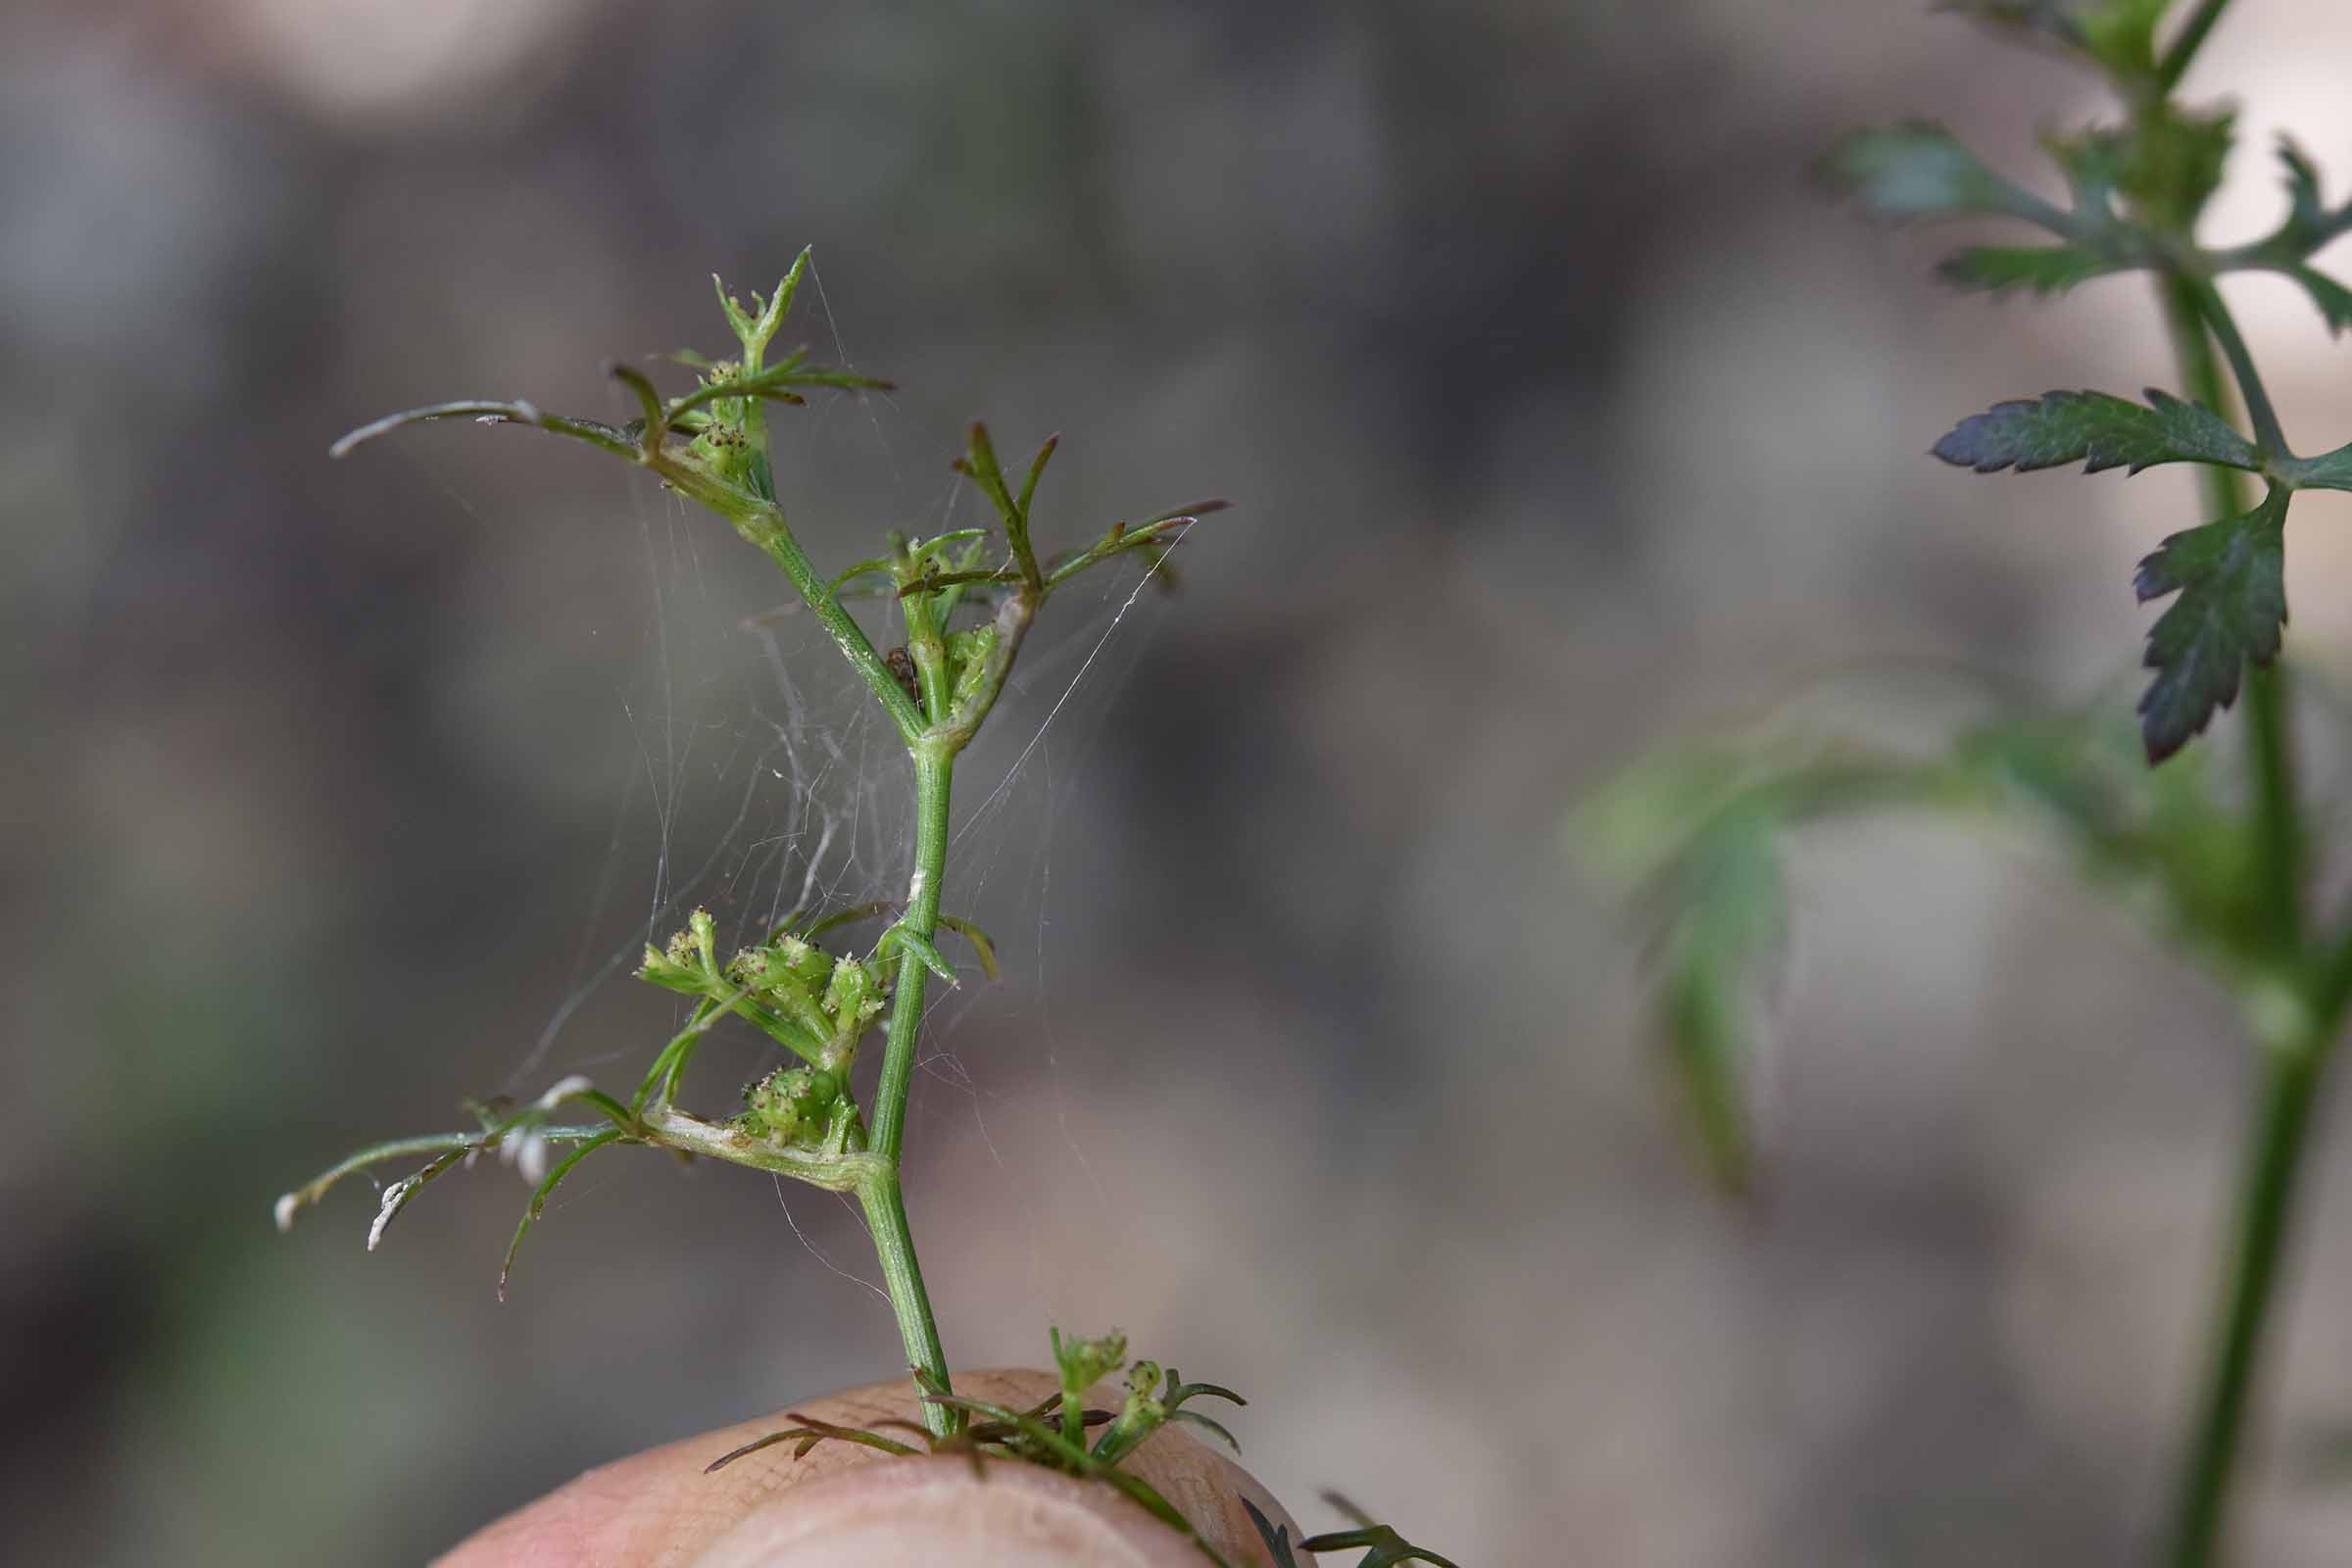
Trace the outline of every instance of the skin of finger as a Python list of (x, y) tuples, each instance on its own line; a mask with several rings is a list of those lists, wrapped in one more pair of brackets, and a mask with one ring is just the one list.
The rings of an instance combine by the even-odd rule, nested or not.
[(1026, 1464), (997, 1464), (977, 1476), (967, 1458), (908, 1457), (850, 1469), (771, 1500), (723, 1537), (695, 1568), (932, 1568), (943, 1563), (981, 1568), (1202, 1568), (1207, 1560), (1193, 1544), (1109, 1488)]
[[(688, 1568), (720, 1537), (779, 1495), (853, 1467), (890, 1462), (890, 1456), (857, 1446), (831, 1441), (797, 1461), (783, 1443), (706, 1475), (710, 1460), (787, 1424), (792, 1412), (846, 1426), (868, 1427), (885, 1418), (916, 1419), (912, 1387), (901, 1379), (792, 1405), (788, 1413), (759, 1418), (639, 1453), (595, 1469), (486, 1528), (439, 1560), (440, 1568)], [(1298, 1527), (1254, 1479), (1183, 1430), (1167, 1427), (1149, 1440), (1122, 1466), (1159, 1491), (1229, 1560), (1255, 1565), (1270, 1561), (1238, 1498), (1246, 1494), (1297, 1540)], [(969, 1396), (1016, 1407), (1032, 1405), (1058, 1390), (1053, 1375), (1024, 1369), (958, 1373), (957, 1390)], [(1104, 1391), (1089, 1402), (1115, 1409), (1118, 1398)]]

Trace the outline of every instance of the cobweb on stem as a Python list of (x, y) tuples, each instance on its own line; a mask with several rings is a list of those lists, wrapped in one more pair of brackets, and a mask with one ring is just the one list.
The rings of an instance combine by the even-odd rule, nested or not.
[[(546, 936), (581, 958), (536, 1038), (510, 1058), (501, 1089), (522, 1096), (553, 1071), (605, 1071), (643, 1059), (682, 1018), (654, 1016), (671, 1001), (628, 978), (648, 941), (660, 946), (696, 906), (714, 915), (721, 952), (758, 943), (793, 914), (817, 915), (905, 897), (913, 816), (908, 768), (896, 732), (785, 582), (702, 511), (641, 483), (633, 488), (648, 605), (642, 644), (617, 707), (614, 824), (578, 928)], [(1060, 591), (1036, 628), (991, 723), (958, 762), (948, 877), (947, 911), (974, 920), (997, 939), (1007, 983), (932, 989), (910, 1117), (910, 1177), (919, 1199), (927, 1151), (970, 1142), (984, 1152), (1006, 1240), (1029, 1246), (1034, 1313), (1052, 1316), (1023, 1192), (1094, 1170), (1083, 1129), (1071, 1121), (1065, 1072), (1083, 1073), (1095, 1048), (1066, 1036), (1048, 999), (1054, 972), (1053, 866), (1058, 822), (1100, 823), (1085, 760), (1165, 611), (1139, 564), (1095, 572)], [(780, 1051), (750, 1030), (725, 1026), (711, 1034), (687, 1099), (713, 1114), (732, 1111), (735, 1085), (780, 1064)], [(836, 564), (868, 553), (888, 517), (812, 498), (796, 503), (787, 502), (812, 552)], [(824, 1205), (812, 1212), (783, 1203), (789, 1230), (824, 1267), (870, 1290)], [(912, 515), (926, 533), (975, 521), (969, 487), (946, 480)], [(831, 431), (813, 421), (780, 429), (779, 472), (844, 433), (838, 414)], [(1014, 1098), (1048, 1101), (1052, 1131), (1041, 1147), (1034, 1102), (1017, 1121), (1031, 1137), (1001, 1138), (993, 1125)], [(881, 648), (900, 640), (886, 600), (851, 604)], [(1044, 525), (1054, 543), (1094, 536), (1105, 518), (1068, 516), (1066, 530)], [(612, 1012), (650, 1020), (629, 1036), (610, 1026)], [(858, 1087), (868, 1090), (879, 1052), (868, 1050)], [(853, 943), (879, 933), (879, 923), (843, 933)]]

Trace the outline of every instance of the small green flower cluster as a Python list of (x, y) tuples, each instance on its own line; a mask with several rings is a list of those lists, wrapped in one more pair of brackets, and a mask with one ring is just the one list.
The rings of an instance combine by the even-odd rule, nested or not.
[(831, 1073), (804, 1067), (780, 1068), (744, 1088), (746, 1107), (737, 1124), (751, 1134), (780, 1145), (815, 1145), (842, 1099), (842, 1081)]
[(735, 1120), (739, 1130), (776, 1146), (839, 1149), (857, 1122), (858, 1109), (847, 1088), (858, 1044), (883, 1011), (890, 987), (876, 962), (832, 953), (786, 927), (761, 944), (739, 951), (722, 965), (715, 959), (715, 926), (708, 911), (698, 909), (663, 949), (648, 945), (638, 976), (652, 984), (702, 998), (708, 1005), (745, 1017), (794, 1053), (802, 1064), (775, 1070), (744, 1088), (745, 1111)]
[(969, 629), (947, 632), (943, 640), (951, 696), (951, 711), (968, 707), (987, 679), (989, 658), (999, 644), (1000, 634), (994, 624), (984, 624)]

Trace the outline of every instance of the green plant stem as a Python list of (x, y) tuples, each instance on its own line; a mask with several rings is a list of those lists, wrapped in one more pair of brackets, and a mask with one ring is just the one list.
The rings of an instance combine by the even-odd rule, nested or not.
[(2267, 1054), (2260, 1103), (2241, 1190), (2232, 1261), (2194, 1437), (2179, 1494), (2170, 1560), (2179, 1568), (2201, 1568), (2215, 1561), (2222, 1538), (2228, 1490), (2241, 1442), (2265, 1327), (2276, 1293), (2286, 1232), (2293, 1210), (2325, 1052), (2325, 1037), (2314, 1037)]
[[(2215, 1561), (2223, 1538), (2228, 1497), (2259, 1366), (2262, 1344), (2298, 1191), (2315, 1091), (2343, 1007), (2343, 990), (2329, 975), (2304, 981), (2302, 829), (2284, 672), (2277, 667), (2249, 669), (2246, 691), (2249, 753), (2255, 783), (2256, 867), (2260, 907), (2273, 957), (2301, 982), (2309, 1026), (2289, 1042), (2270, 1044), (2242, 1184), (2224, 1301), (2213, 1332), (2199, 1413), (2177, 1492), (2169, 1560), (2179, 1568), (2204, 1568)], [(2217, 296), (2188, 280), (2168, 276), (2162, 284), (2164, 306), (2186, 394), (2228, 416), (2228, 396), (2208, 324), (2234, 335)], [(2202, 469), (2209, 513), (2226, 517), (2246, 510), (2236, 471), (2209, 465)], [(2210, 4), (2201, 19), (2208, 28), (2222, 7)]]
[(2330, 950), (2315, 956), (2311, 1008), (2314, 1015), (2323, 1019), (2341, 1020), (2352, 1007), (2352, 920), (2347, 920), (2333, 939)]
[(2295, 787), (2295, 760), (2288, 729), (2288, 682), (2284, 670), (2275, 667), (2250, 669), (2247, 682), (2247, 719), (2260, 798), (2257, 808), (2258, 850), (2264, 892), (2262, 904), (2278, 951), (2291, 959), (2301, 949), (2303, 938), (2302, 886), (2303, 833)]
[[(899, 973), (895, 983), (881, 1078), (876, 1091), (872, 1128), (872, 1148), (894, 1165), (901, 1155), (906, 1100), (911, 1078), (928, 972), (920, 956), (910, 951), (901, 953)], [(914, 862), (901, 926), (928, 942), (937, 930), (947, 846), (954, 758), (917, 749), (914, 765), (917, 814)]]
[(2183, 24), (2164, 53), (2156, 68), (2156, 82), (2159, 92), (2167, 94), (2177, 85), (2205, 40), (2228, 7), (2230, 0), (2203, 0), (2197, 9)]
[[(886, 1163), (858, 1187), (858, 1195), (884, 1277), (885, 1290), (899, 1324), (908, 1364), (945, 1388), (950, 1383), (946, 1359), (910, 1232), (897, 1166)], [(935, 1436), (946, 1437), (953, 1432), (953, 1412), (925, 1401), (921, 1406), (921, 1421)]]
[(768, 498), (748, 495), (663, 454), (656, 448), (633, 455), (633, 460), (653, 470), (676, 490), (726, 517), (740, 535), (775, 561), (831, 637), (843, 657), (862, 678), (911, 747), (927, 727), (924, 714), (900, 685), (862, 627), (843, 606), (830, 582), (816, 568), (788, 525), (781, 508)]
[[(2277, 665), (2249, 668), (2246, 684), (2246, 718), (2257, 799), (2258, 867), (2262, 890), (2259, 906), (2277, 951), (2291, 961), (2301, 945), (2303, 920), (2303, 834), (2294, 758), (2286, 718), (2289, 705), (2285, 670)], [(2185, 394), (2228, 418), (2232, 407), (2207, 325), (2208, 312), (2221, 323), (2230, 318), (2216, 296), (2202, 299), (2196, 283), (2166, 276), (2161, 285), (2162, 301)], [(2208, 464), (2199, 467), (2209, 515), (2228, 516), (2242, 514), (2248, 506), (2238, 471)]]
[[(899, 1171), (906, 1108), (928, 977), (923, 960), (912, 951), (901, 952), (882, 1069), (875, 1093), (869, 1149), (878, 1168), (858, 1190), (909, 1362), (944, 1389), (950, 1387), (949, 1371), (907, 1222)], [(915, 855), (903, 925), (928, 942), (936, 930), (947, 847), (954, 755), (913, 747), (917, 807)], [(924, 1403), (922, 1421), (936, 1436), (949, 1436), (956, 1418), (947, 1407)]]
[(907, 740), (912, 741), (925, 726), (924, 716), (906, 694), (863, 630), (843, 605), (781, 519), (781, 513), (766, 509), (751, 517), (735, 516), (736, 528), (776, 562), (814, 612), (843, 655), (865, 681)]
[(2241, 334), (2215, 285), (2205, 278), (2175, 278), (2172, 286), (2179, 290), (2223, 351), (2236, 380), (2263, 455), (2276, 461), (2288, 455), (2279, 421)]

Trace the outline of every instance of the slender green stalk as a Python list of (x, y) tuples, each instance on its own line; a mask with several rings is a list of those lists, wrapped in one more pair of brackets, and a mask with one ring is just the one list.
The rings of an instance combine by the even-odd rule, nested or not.
[(2247, 679), (2247, 716), (2250, 746), (2256, 758), (2256, 784), (2261, 796), (2256, 817), (2264, 894), (2261, 906), (2279, 953), (2291, 956), (2301, 950), (2303, 925), (2301, 873), (2304, 862), (2303, 831), (2295, 785), (2296, 763), (2288, 727), (2289, 682), (2285, 669), (2276, 666), (2250, 668)]
[[(858, 1186), (858, 1194), (884, 1276), (885, 1290), (900, 1327), (908, 1365), (921, 1371), (945, 1390), (950, 1385), (947, 1362), (908, 1224), (898, 1168), (890, 1162)], [(923, 1424), (936, 1436), (950, 1436), (955, 1418), (949, 1409), (925, 1401), (921, 1409)]]
[[(2282, 666), (2249, 667), (2245, 689), (2248, 742), (2258, 798), (2259, 870), (2263, 892), (2259, 903), (2271, 938), (2282, 955), (2293, 955), (2302, 939), (2304, 844), (2294, 758), (2287, 724), (2288, 677)], [(2226, 326), (2229, 341), (2237, 339), (2233, 324), (2212, 286), (2166, 275), (2160, 285), (2161, 300), (2185, 394), (2227, 417), (2233, 407), (2206, 321)], [(2245, 512), (2248, 503), (2238, 470), (2207, 464), (2199, 466), (2208, 516), (2231, 516)]]
[(2213, 282), (2201, 277), (2184, 277), (2175, 273), (2173, 286), (2180, 292), (2226, 356), (2243, 398), (2259, 445), (2265, 457), (2277, 459), (2287, 455), (2281, 425), (2244, 341)]
[(2217, 1326), (2202, 1406), (2178, 1498), (2170, 1561), (2180, 1568), (2199, 1568), (2216, 1561), (2225, 1523), (2227, 1495), (2243, 1433), (2266, 1324), (2277, 1287), (2287, 1227), (2292, 1215), (2324, 1053), (2318, 1040), (2270, 1053), (2240, 1198), (2234, 1250), (2225, 1303)]
[[(880, 653), (808, 556), (772, 502), (749, 509), (738, 498), (705, 485), (689, 490), (730, 518), (740, 534), (775, 561), (815, 614), (845, 658), (867, 684), (910, 745), (924, 731), (924, 716), (888, 669)], [(683, 490), (694, 477), (690, 470), (657, 464), (657, 471)]]
[(2228, 7), (2230, 0), (2204, 0), (2183, 25), (2157, 65), (2156, 77), (2159, 93), (2168, 93), (2177, 85), (2205, 40)]
[[(2216, 1560), (2225, 1530), (2228, 1498), (2258, 1371), (2262, 1345), (2298, 1192), (2314, 1095), (2342, 1005), (2324, 977), (2312, 1003), (2312, 1030), (2268, 1053), (2240, 1195), (2225, 1296), (2214, 1329), (2197, 1420), (2176, 1494), (2169, 1559), (2178, 1568), (2204, 1568)], [(2251, 667), (2246, 686), (2247, 736), (2254, 778), (2260, 908), (2272, 954), (2289, 972), (2303, 973), (2303, 834), (2283, 669)], [(2237, 365), (2245, 359), (2242, 343), (2212, 285), (2169, 276), (2162, 285), (2165, 312), (2186, 394), (2227, 416), (2229, 402), (2209, 324)], [(2208, 465), (2201, 468), (2210, 513), (2231, 516), (2246, 509), (2237, 472)], [(2238, 379), (2258, 408), (2257, 430), (2266, 445), (2276, 443), (2278, 424), (2247, 363)]]
[[(909, 697), (860, 625), (841, 604), (831, 584), (817, 571), (770, 499), (748, 509), (739, 499), (721, 496), (715, 503), (744, 536), (775, 561), (890, 714), (906, 740), (914, 764), (917, 813), (915, 856), (904, 913), (895, 927), (928, 947), (937, 929), (948, 836), (955, 742), (942, 743), (932, 729), (947, 701), (940, 631), (929, 603), (918, 594), (901, 602), (922, 677), (923, 704)], [(906, 1106), (930, 970), (911, 943), (901, 950), (881, 1075), (875, 1093), (866, 1170), (856, 1186), (909, 1364), (944, 1391), (951, 1387), (950, 1375), (906, 1211), (900, 1169)], [(957, 1418), (949, 1407), (925, 1403), (922, 1420), (937, 1436), (949, 1436)]]
[(2310, 1005), (2313, 1015), (2324, 1020), (2341, 1020), (2352, 1007), (2352, 919), (2347, 919), (2330, 940), (2332, 946), (2324, 954), (2315, 956)]
[[(929, 972), (922, 958), (911, 950), (901, 953), (881, 1073), (875, 1092), (869, 1149), (879, 1167), (858, 1190), (910, 1364), (949, 1388), (949, 1371), (908, 1226), (899, 1175), (906, 1115)], [(917, 811), (915, 854), (903, 926), (927, 943), (937, 928), (947, 847), (954, 757), (913, 747)], [(955, 1417), (947, 1407), (925, 1403), (923, 1421), (936, 1435), (947, 1436)]]
[[(882, 1071), (875, 1097), (871, 1148), (894, 1165), (901, 1155), (906, 1102), (929, 970), (912, 950), (900, 955), (900, 971), (895, 984)], [(952, 756), (915, 752), (916, 816), (915, 856), (902, 926), (927, 943), (936, 932), (947, 846), (953, 768)]]

